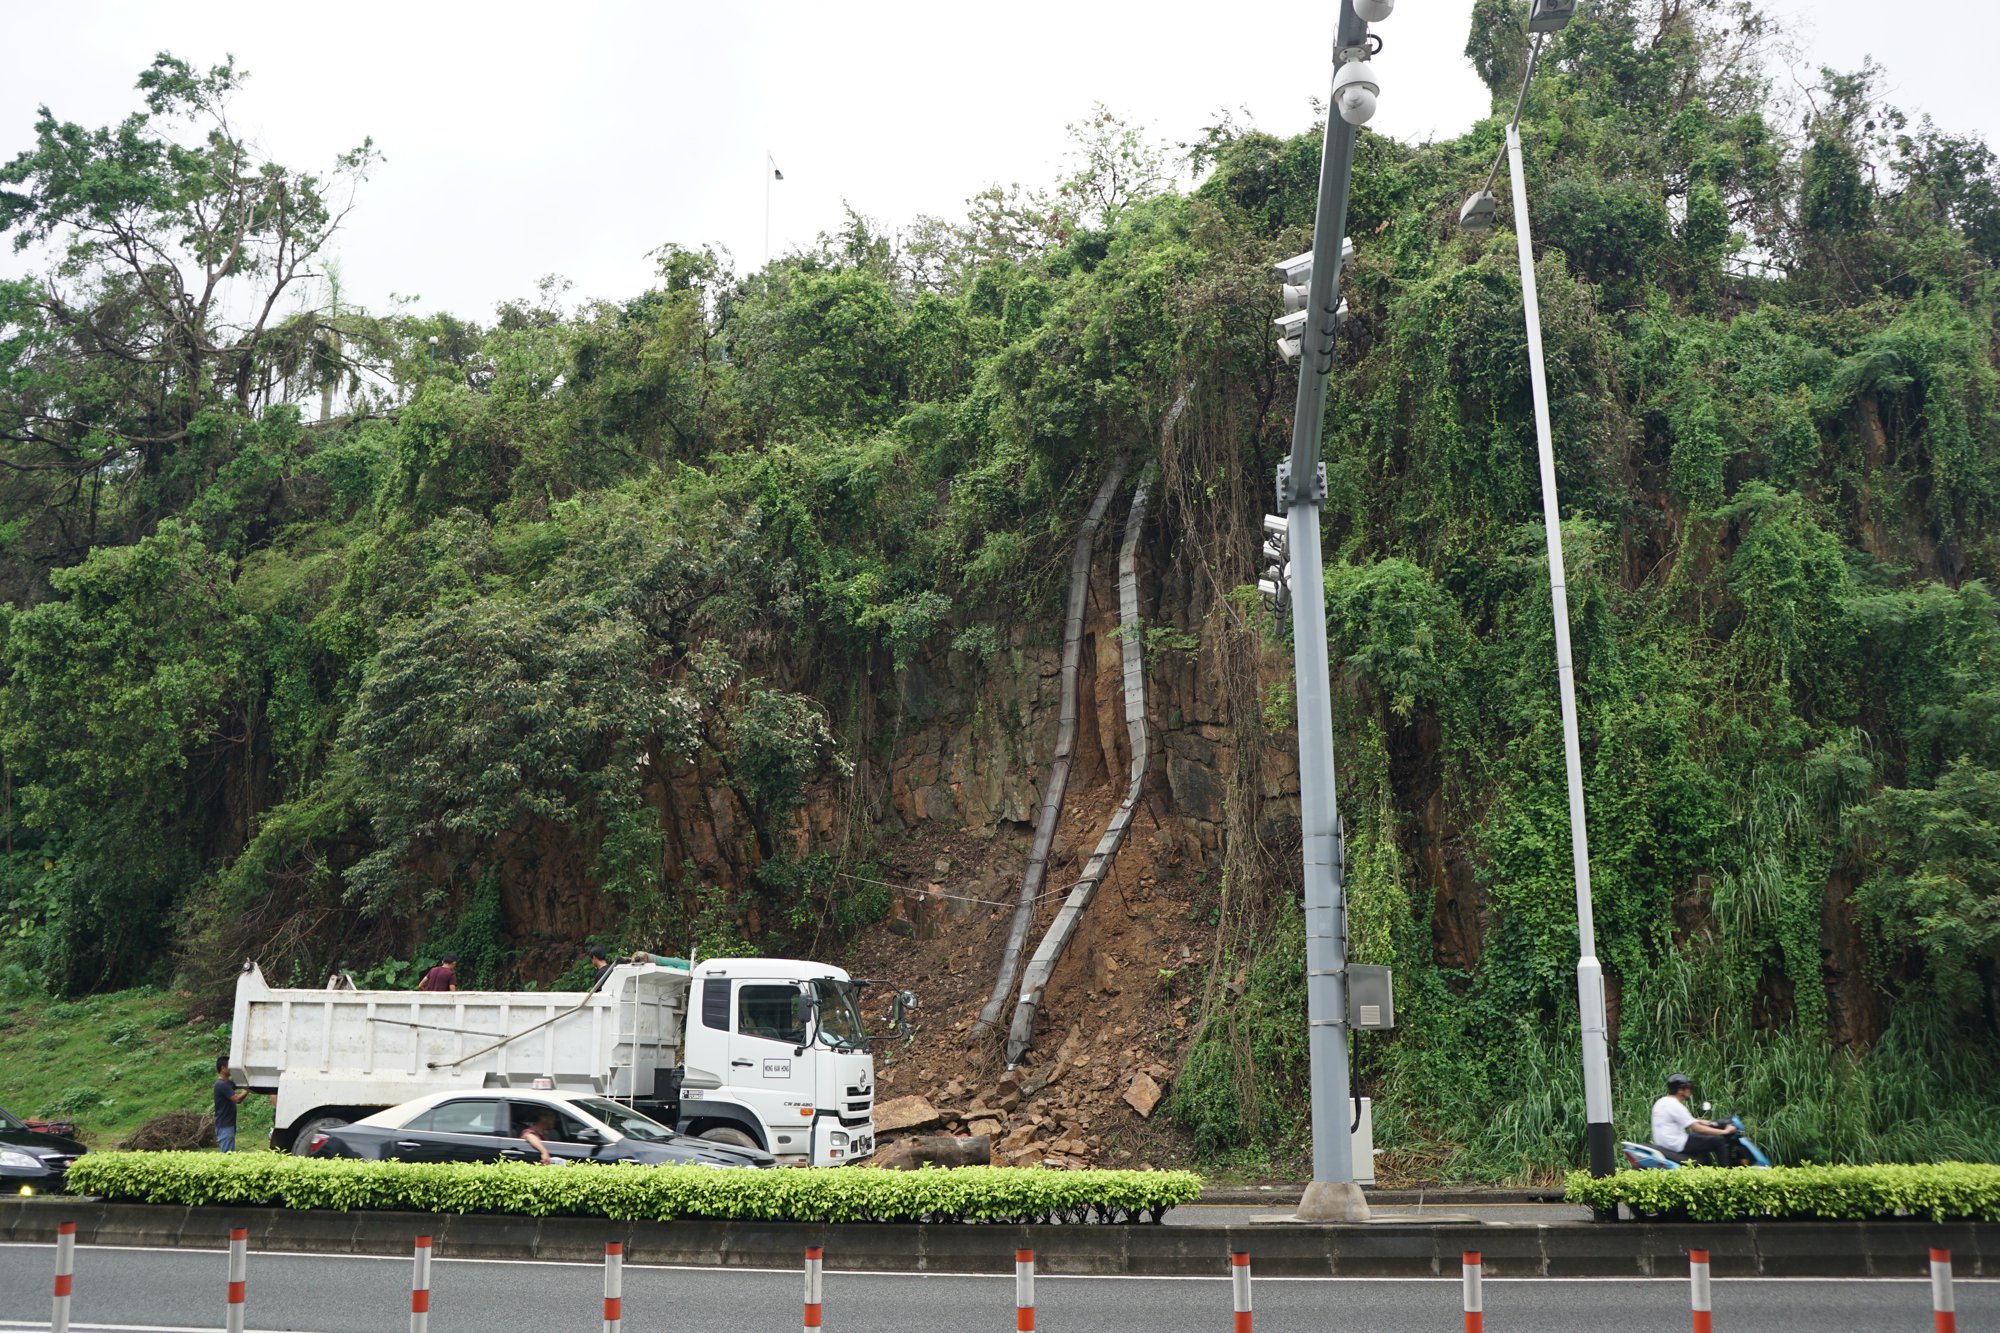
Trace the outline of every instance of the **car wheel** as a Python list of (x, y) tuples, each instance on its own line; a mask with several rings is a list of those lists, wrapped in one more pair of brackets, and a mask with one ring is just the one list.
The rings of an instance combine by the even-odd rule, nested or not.
[(317, 1135), (345, 1126), (347, 1122), (337, 1116), (316, 1116), (308, 1119), (299, 1126), (292, 1144), (292, 1154), (303, 1157), (309, 1156), (312, 1141)]
[(728, 1126), (717, 1126), (704, 1131), (698, 1136), (705, 1140), (760, 1151), (760, 1145), (749, 1135), (740, 1129)]

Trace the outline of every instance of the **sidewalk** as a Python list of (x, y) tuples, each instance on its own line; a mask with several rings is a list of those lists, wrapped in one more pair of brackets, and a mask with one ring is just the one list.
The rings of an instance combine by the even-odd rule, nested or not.
[[(1526, 1200), (1494, 1201), (1488, 1198), (1475, 1202), (1384, 1203), (1369, 1197), (1372, 1223), (1517, 1225), (1526, 1226), (1592, 1221), (1591, 1211), (1582, 1205)], [(1236, 1201), (1212, 1202), (1205, 1191), (1201, 1202), (1171, 1209), (1163, 1220), (1169, 1226), (1239, 1226), (1293, 1210), (1298, 1199), (1273, 1193), (1250, 1207)], [(1454, 1198), (1469, 1197), (1462, 1193)]]

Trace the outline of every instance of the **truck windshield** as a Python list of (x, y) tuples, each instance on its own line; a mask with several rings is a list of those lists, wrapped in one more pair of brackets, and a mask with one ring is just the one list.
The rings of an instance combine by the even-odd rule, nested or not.
[(813, 982), (818, 1011), (818, 1039), (836, 1048), (852, 1050), (865, 1048), (866, 1042), (855, 998), (855, 988), (852, 982), (824, 979)]
[(579, 1109), (599, 1119), (623, 1137), (644, 1141), (660, 1142), (676, 1137), (675, 1132), (646, 1116), (607, 1099), (591, 1097), (577, 1097), (573, 1104)]

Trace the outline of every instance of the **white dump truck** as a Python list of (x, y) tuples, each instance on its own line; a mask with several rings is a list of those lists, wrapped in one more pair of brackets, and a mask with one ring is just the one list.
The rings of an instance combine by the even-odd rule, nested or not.
[(842, 1165), (867, 1158), (874, 1149), (874, 1070), (853, 981), (845, 971), (822, 963), (786, 959), (716, 958), (690, 966), (673, 960), (619, 963), (605, 968), (593, 990), (581, 992), (437, 992), (272, 988), (256, 965), (247, 965), (236, 989), (230, 1060), (237, 1079), (257, 1093), (276, 1093), (273, 1147), (300, 1151), (317, 1131), (429, 1093), (454, 1089), (543, 1088), (588, 1092), (618, 1100), (688, 1134), (768, 1151), (789, 1165)]

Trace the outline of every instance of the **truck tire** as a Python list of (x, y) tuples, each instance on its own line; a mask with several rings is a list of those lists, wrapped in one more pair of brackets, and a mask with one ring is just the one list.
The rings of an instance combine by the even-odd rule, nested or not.
[(316, 1135), (330, 1129), (342, 1127), (348, 1122), (339, 1116), (329, 1115), (316, 1115), (308, 1118), (297, 1127), (290, 1150), (295, 1155), (304, 1157), (309, 1155), (311, 1142)]
[(761, 1151), (761, 1146), (748, 1134), (742, 1130), (729, 1126), (716, 1126), (703, 1131), (698, 1137), (704, 1140)]

